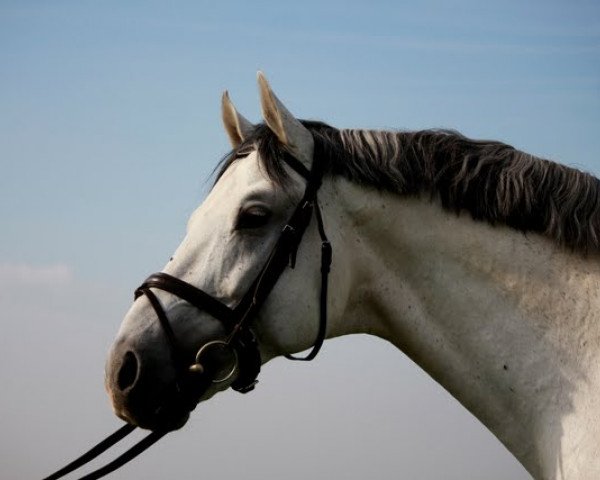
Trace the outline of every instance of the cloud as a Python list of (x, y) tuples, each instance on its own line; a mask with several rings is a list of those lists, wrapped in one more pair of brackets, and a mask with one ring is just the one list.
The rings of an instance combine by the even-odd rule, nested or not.
[(69, 284), (73, 278), (73, 272), (70, 266), (63, 264), (39, 265), (0, 263), (0, 285), (52, 286)]

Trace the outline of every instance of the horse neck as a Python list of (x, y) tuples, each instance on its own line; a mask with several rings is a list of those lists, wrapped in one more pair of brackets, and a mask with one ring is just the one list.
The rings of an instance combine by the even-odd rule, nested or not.
[(332, 212), (338, 220), (335, 249), (336, 265), (342, 267), (351, 292), (340, 315), (333, 319), (331, 334), (372, 333), (391, 341), (425, 370), (489, 428), (536, 478), (569, 478), (569, 471), (577, 478), (600, 478), (600, 452), (596, 446), (600, 428), (600, 404), (595, 394), (600, 391), (600, 328), (600, 264), (598, 256), (585, 257), (564, 250), (548, 239), (534, 234), (526, 236), (504, 226), (495, 227), (444, 211), (436, 202), (421, 198), (405, 198), (358, 187), (342, 179), (332, 183), (328, 196), (334, 196), (338, 211)]

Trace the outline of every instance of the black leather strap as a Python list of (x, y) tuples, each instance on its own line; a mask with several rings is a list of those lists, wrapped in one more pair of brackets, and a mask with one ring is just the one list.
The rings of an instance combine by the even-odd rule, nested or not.
[(295, 171), (302, 176), (308, 181), (311, 175), (311, 170), (308, 169), (301, 161), (297, 159), (293, 156), (287, 153), (283, 155), (283, 160)]
[(132, 460), (162, 438), (167, 432), (161, 432), (153, 431), (129, 449), (114, 460), (92, 472), (83, 476), (78, 480), (97, 480), (114, 471)]
[[(143, 294), (147, 297), (156, 313), (166, 338), (167, 338), (171, 355), (171, 360), (176, 367), (176, 371), (180, 372), (185, 366), (185, 360), (182, 356), (182, 349), (179, 342), (176, 337), (174, 332), (161, 304), (156, 295), (152, 292), (148, 286), (144, 286), (136, 289), (136, 298)], [(148, 284), (145, 281), (144, 285)]]
[(125, 424), (120, 428), (79, 457), (54, 473), (44, 478), (43, 480), (56, 480), (68, 474), (93, 460), (132, 432), (137, 427), (130, 424)]
[(136, 289), (135, 296), (136, 300), (141, 295), (145, 293), (147, 289), (156, 288), (170, 293), (180, 298), (185, 300), (199, 309), (204, 310), (214, 317), (225, 323), (227, 327), (232, 328), (234, 314), (233, 310), (215, 298), (190, 284), (166, 273), (161, 272), (150, 275), (138, 289)]
[(311, 361), (316, 357), (321, 348), (326, 336), (327, 318), (328, 279), (332, 258), (332, 249), (325, 232), (321, 212), (317, 201), (315, 199), (315, 214), (317, 221), (319, 234), (322, 242), (321, 249), (321, 285), (319, 303), (319, 325), (316, 339), (310, 352), (305, 357), (300, 357), (289, 354), (284, 355), (287, 359), (297, 361)]

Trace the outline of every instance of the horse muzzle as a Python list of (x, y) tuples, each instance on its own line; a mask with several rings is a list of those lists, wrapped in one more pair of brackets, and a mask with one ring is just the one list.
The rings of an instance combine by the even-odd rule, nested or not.
[(116, 415), (129, 423), (152, 430), (172, 430), (180, 428), (185, 424), (190, 413), (202, 399), (234, 381), (238, 372), (239, 356), (237, 350), (225, 341), (220, 339), (207, 340), (199, 349), (194, 357), (178, 368), (171, 362), (164, 362), (153, 356), (137, 352), (123, 341), (116, 343), (109, 356), (106, 371), (106, 388), (111, 399)]

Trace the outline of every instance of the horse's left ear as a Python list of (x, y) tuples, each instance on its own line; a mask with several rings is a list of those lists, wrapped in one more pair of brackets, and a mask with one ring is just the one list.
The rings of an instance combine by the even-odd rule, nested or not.
[(260, 91), (262, 111), (264, 119), (267, 125), (291, 154), (305, 165), (310, 170), (312, 165), (314, 145), (313, 137), (309, 130), (300, 123), (287, 109), (275, 95), (272, 91), (263, 73), (259, 71), (257, 75)]
[(254, 125), (244, 117), (238, 113), (230, 99), (227, 89), (222, 96), (222, 116), (223, 124), (228, 135), (232, 146), (235, 150), (254, 130)]

